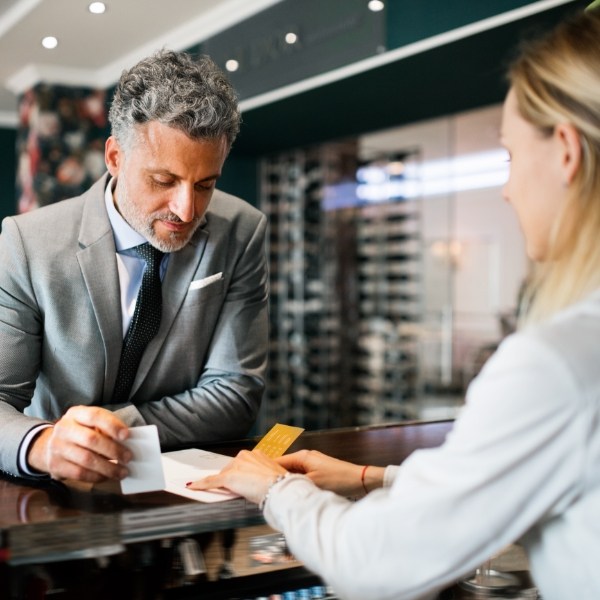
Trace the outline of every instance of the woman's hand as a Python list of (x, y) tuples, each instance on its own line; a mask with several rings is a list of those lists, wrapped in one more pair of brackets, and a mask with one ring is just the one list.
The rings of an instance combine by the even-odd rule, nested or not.
[(346, 496), (358, 496), (383, 485), (383, 476), (384, 468), (372, 466), (365, 467), (337, 459), (313, 450), (302, 450), (295, 453), (283, 456), (277, 459), (278, 464), (291, 472), (304, 474), (308, 477), (319, 487)]
[(232, 461), (217, 474), (187, 484), (188, 489), (195, 490), (205, 490), (219, 488), (225, 488), (244, 497), (250, 501), (259, 504), (266, 494), (269, 488), (278, 476), (286, 474), (287, 470), (258, 450), (251, 451), (242, 450)]

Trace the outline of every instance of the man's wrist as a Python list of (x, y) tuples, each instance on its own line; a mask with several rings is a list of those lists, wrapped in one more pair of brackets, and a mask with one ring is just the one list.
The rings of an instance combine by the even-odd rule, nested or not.
[(19, 449), (18, 462), (18, 466), (21, 473), (28, 476), (37, 477), (46, 476), (47, 472), (43, 470), (41, 461), (32, 460), (32, 453), (35, 449), (35, 443), (45, 430), (53, 427), (52, 423), (43, 423), (30, 430), (23, 440)]

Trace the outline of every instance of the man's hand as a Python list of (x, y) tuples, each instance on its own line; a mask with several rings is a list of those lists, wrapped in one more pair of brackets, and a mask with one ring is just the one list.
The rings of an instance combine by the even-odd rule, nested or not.
[(131, 452), (121, 443), (130, 435), (127, 426), (111, 412), (100, 407), (77, 406), (69, 409), (62, 418), (55, 423), (53, 427), (45, 429), (34, 439), (29, 449), (27, 459), (30, 467), (41, 472), (50, 474), (54, 479), (72, 479), (86, 482), (95, 483), (108, 479), (121, 479), (129, 474), (125, 466), (131, 459)]

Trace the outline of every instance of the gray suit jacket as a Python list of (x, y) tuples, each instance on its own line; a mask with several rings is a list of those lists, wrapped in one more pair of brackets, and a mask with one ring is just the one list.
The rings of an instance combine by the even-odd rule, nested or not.
[[(104, 192), (107, 181), (106, 175), (81, 196), (3, 220), (0, 249), (0, 469), (18, 475), (18, 449), (24, 437), (37, 423), (59, 419), (71, 405), (100, 405), (116, 412), (128, 425), (157, 424), (162, 447), (189, 442), (199, 443), (246, 435), (257, 414), (264, 387), (268, 337), (267, 297), (268, 281), (265, 248), (266, 218), (262, 213), (236, 197), (215, 191), (202, 224), (186, 248), (171, 254), (163, 283), (163, 310), (160, 330), (145, 352), (127, 405), (110, 405), (123, 343), (119, 285), (114, 240), (104, 203)], [(207, 286), (199, 282), (214, 275)]]

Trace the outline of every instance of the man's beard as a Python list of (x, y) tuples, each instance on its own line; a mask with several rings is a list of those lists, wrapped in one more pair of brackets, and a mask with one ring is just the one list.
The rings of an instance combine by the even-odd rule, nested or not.
[(117, 180), (116, 189), (118, 201), (117, 209), (121, 215), (133, 229), (148, 240), (151, 245), (163, 252), (168, 253), (180, 250), (188, 243), (200, 224), (201, 218), (195, 217), (189, 229), (184, 232), (170, 232), (167, 238), (161, 238), (155, 234), (154, 223), (158, 220), (182, 223), (181, 219), (173, 213), (167, 211), (145, 214), (137, 204), (130, 199), (125, 183), (124, 177), (121, 173)]

